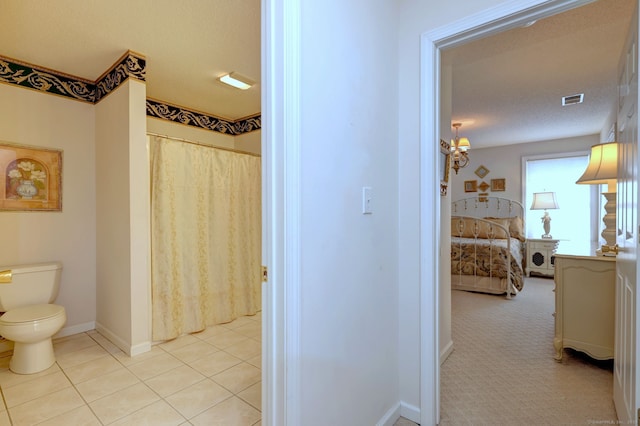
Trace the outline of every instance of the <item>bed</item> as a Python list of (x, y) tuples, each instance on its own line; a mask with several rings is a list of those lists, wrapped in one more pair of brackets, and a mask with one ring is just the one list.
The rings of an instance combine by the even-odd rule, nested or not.
[(497, 294), (505, 294), (509, 299), (524, 288), (525, 264), (524, 210), (520, 202), (498, 197), (488, 197), (481, 201), (476, 197), (452, 201), (451, 220), (451, 289)]

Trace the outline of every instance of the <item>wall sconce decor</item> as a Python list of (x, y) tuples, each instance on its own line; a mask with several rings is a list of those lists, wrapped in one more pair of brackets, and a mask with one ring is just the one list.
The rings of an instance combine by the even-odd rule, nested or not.
[(470, 143), (468, 138), (464, 137), (460, 138), (458, 134), (458, 130), (462, 125), (462, 123), (453, 123), (452, 125), (455, 129), (455, 138), (451, 142), (451, 154), (453, 166), (452, 167), (457, 175), (459, 168), (464, 168), (469, 162), (468, 150), (470, 149)]

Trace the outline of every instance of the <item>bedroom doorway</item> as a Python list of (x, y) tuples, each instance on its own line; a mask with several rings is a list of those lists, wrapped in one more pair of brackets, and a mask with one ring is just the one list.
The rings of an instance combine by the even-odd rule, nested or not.
[[(500, 8), (496, 7), (439, 29), (423, 34), (421, 41), (421, 110), (424, 111), (422, 127), (422, 146), (433, 146), (432, 141), (440, 138), (440, 108), (440, 52), (445, 49), (461, 45), (467, 42), (523, 25), (531, 21), (551, 16), (590, 3), (590, 0), (559, 0), (531, 6), (531, 2), (511, 2), (509, 7)], [(421, 374), (421, 413), (434, 413), (432, 418), (423, 417), (423, 423), (438, 424), (440, 417), (439, 407), (440, 395), (439, 344), (438, 340), (439, 314), (437, 281), (437, 273), (427, 266), (421, 273), (421, 287), (425, 295), (421, 300), (421, 324), (435, 324), (434, 328), (424, 326), (421, 332), (422, 363)], [(434, 146), (434, 152), (423, 152), (421, 159), (421, 179), (424, 183), (421, 196), (424, 207), (433, 201), (435, 206), (440, 205), (439, 200), (432, 197), (435, 188), (439, 186), (439, 166), (436, 159), (438, 155)], [(434, 231), (430, 229), (421, 229), (421, 250), (424, 259), (439, 251), (439, 239), (434, 239)], [(441, 223), (440, 218), (434, 217), (436, 228), (440, 228)], [(428, 221), (430, 213), (422, 211)], [(434, 264), (434, 269), (438, 271), (438, 265)]]

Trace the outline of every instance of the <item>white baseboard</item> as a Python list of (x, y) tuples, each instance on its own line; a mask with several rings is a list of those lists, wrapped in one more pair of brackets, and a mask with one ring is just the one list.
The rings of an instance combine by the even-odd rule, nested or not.
[(114, 344), (124, 352), (128, 355), (132, 357), (151, 350), (151, 342), (145, 342), (132, 346), (124, 340), (99, 323), (96, 323), (96, 331), (102, 335)]
[(401, 416), (416, 423), (420, 423), (420, 408), (404, 402), (400, 402), (400, 416)]
[(61, 329), (57, 334), (53, 336), (54, 339), (68, 336), (94, 330), (96, 325), (94, 321), (89, 322), (72, 326)]
[(451, 339), (449, 342), (441, 352), (440, 355), (440, 364), (442, 365), (453, 351), (454, 347), (453, 341)]
[(386, 412), (380, 420), (376, 424), (376, 426), (393, 426), (400, 416), (400, 403), (398, 402)]

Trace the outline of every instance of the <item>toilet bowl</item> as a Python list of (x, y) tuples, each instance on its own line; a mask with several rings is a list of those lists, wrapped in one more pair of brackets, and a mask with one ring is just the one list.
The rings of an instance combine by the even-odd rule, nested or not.
[(13, 356), (10, 361), (10, 370), (19, 374), (32, 374), (46, 369), (52, 366), (55, 361), (55, 357), (51, 337), (61, 329), (66, 321), (66, 312), (63, 306), (52, 304), (38, 304), (14, 309), (0, 316), (0, 335), (14, 342)]
[(14, 350), (9, 366), (11, 371), (20, 374), (33, 374), (49, 368), (55, 361), (52, 338), (66, 323), (66, 312), (63, 306), (53, 304), (58, 295), (62, 266), (60, 262), (50, 262), (37, 264), (0, 267), (0, 312), (4, 312), (0, 317), (0, 335), (6, 339), (14, 342)]

